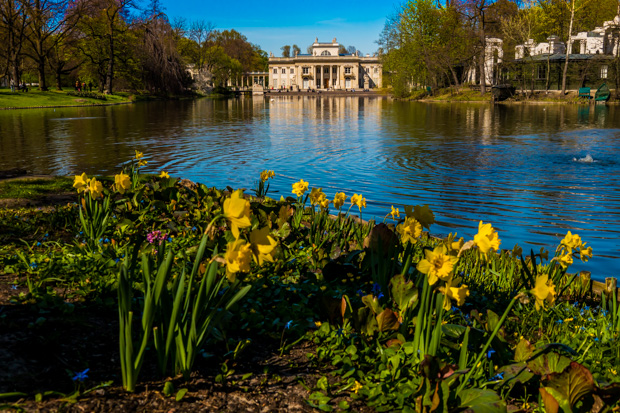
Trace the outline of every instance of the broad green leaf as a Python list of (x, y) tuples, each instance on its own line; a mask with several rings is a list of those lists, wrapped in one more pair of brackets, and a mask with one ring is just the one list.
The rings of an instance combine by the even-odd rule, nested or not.
[(174, 392), (174, 386), (172, 382), (168, 381), (164, 384), (163, 393), (166, 397), (170, 397)]
[(527, 365), (530, 370), (536, 374), (541, 376), (553, 373), (560, 373), (570, 365), (571, 361), (570, 358), (551, 352), (539, 356), (532, 360), (527, 362)]
[(386, 308), (376, 317), (379, 331), (384, 332), (390, 330), (397, 330), (400, 326), (397, 315), (391, 310)]
[(476, 413), (505, 413), (507, 410), (505, 402), (499, 397), (495, 391), (484, 389), (478, 389), (475, 388), (471, 389), (467, 389), (463, 390), (458, 394), (461, 401), (460, 407), (469, 409)]
[(527, 361), (530, 358), (534, 351), (534, 346), (530, 344), (530, 342), (523, 338), (522, 338), (516, 346), (514, 360), (517, 362)]
[(582, 365), (576, 362), (571, 362), (569, 366), (561, 373), (551, 374), (546, 382), (545, 390), (553, 396), (561, 407), (566, 411), (570, 411), (581, 398), (594, 392), (596, 388), (593, 377), (589, 370)]
[(175, 399), (177, 402), (181, 400), (185, 395), (188, 391), (188, 389), (186, 388), (181, 388), (177, 393)]
[(391, 288), (392, 298), (398, 307), (398, 311), (402, 314), (410, 307), (412, 307), (418, 298), (418, 292), (412, 281), (407, 281), (402, 273), (393, 277), (390, 282)]

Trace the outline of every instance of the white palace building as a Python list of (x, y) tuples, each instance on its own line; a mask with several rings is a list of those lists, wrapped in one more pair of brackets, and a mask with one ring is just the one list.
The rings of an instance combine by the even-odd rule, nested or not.
[(320, 89), (342, 90), (382, 88), (382, 65), (378, 56), (359, 56), (355, 54), (339, 54), (339, 45), (335, 37), (331, 43), (318, 42), (318, 37), (311, 47), (311, 54), (298, 54), (292, 57), (269, 57), (269, 87), (273, 89), (291, 89), (295, 90)]

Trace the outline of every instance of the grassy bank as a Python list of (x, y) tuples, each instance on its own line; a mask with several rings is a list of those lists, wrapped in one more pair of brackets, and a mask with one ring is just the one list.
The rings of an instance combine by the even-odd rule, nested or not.
[[(130, 102), (131, 100), (128, 94), (100, 95), (94, 92), (90, 97), (89, 95), (79, 96), (71, 95), (71, 91), (60, 91), (52, 90), (43, 92), (32, 88), (27, 92), (12, 92), (7, 87), (0, 90), (0, 108), (30, 108), (52, 106), (81, 106), (111, 104)], [(99, 95), (96, 98), (91, 96)]]
[[(587, 273), (572, 275), (569, 270), (573, 260), (587, 261), (594, 253), (578, 235), (569, 232), (554, 250), (503, 251), (497, 230), (481, 221), (475, 239), (431, 237), (436, 215), (426, 206), (398, 206), (388, 209), (383, 223), (361, 221), (367, 201), (359, 194), (336, 193), (333, 198), (302, 180), (292, 185), (291, 197), (270, 199), (268, 179), (279, 179), (273, 172), (263, 171), (251, 191), (224, 191), (161, 174), (141, 179), (142, 153), (138, 153), (113, 180), (76, 175), (72, 200), (52, 209), (0, 208), (0, 361), (6, 368), (0, 372), (0, 409), (55, 411), (308, 411), (515, 412), (605, 411), (619, 408), (620, 314), (615, 287), (596, 294)], [(10, 189), (15, 196), (30, 195), (29, 189)], [(66, 189), (67, 181), (54, 183)]]
[[(412, 91), (411, 95), (404, 99), (415, 101), (450, 102), (491, 102), (492, 98), (491, 87), (483, 96), (479, 90), (473, 90), (467, 87), (457, 89), (455, 88), (444, 88), (434, 91), (430, 96), (425, 89)], [(578, 91), (569, 91), (563, 96), (560, 91), (534, 91), (533, 93), (529, 91), (522, 92), (517, 90), (514, 97), (507, 99), (500, 103), (558, 103), (581, 104), (593, 103), (586, 99), (578, 97)]]

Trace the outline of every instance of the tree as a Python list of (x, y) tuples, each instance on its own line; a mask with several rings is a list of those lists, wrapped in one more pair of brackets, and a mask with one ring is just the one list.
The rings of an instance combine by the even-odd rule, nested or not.
[(46, 62), (52, 52), (56, 47), (58, 43), (63, 41), (74, 29), (79, 19), (81, 11), (81, 3), (70, 3), (69, 0), (34, 0), (25, 3), (30, 17), (30, 23), (26, 32), (25, 38), (28, 42), (30, 47), (26, 49), (25, 54), (35, 62), (37, 68), (40, 90), (47, 90), (45, 71)]
[(289, 58), (290, 56), (291, 46), (289, 45), (285, 45), (281, 47), (282, 53), (282, 57)]
[(300, 54), (301, 50), (298, 45), (294, 44), (293, 44), (292, 48), (293, 56), (298, 56), (296, 55)]
[(338, 54), (347, 54), (347, 49), (344, 45), (341, 44), (339, 45)]
[(1, 28), (4, 39), (4, 46), (2, 49), (2, 56), (5, 63), (4, 73), (8, 73), (15, 82), (19, 82), (20, 78), (20, 72), (19, 68), (23, 53), (23, 49), (25, 33), (30, 23), (25, 4), (18, 0), (0, 0), (0, 18)]
[(356, 53), (356, 48), (357, 47), (349, 45), (347, 49), (347, 53), (352, 55)]

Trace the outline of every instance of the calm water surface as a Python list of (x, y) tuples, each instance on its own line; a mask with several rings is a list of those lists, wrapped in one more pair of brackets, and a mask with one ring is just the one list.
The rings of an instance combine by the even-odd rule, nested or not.
[(553, 249), (568, 230), (575, 231), (593, 247), (595, 257), (587, 264), (574, 265), (574, 270), (591, 270), (595, 278), (620, 275), (620, 106), (535, 105), (437, 104), (394, 102), (379, 98), (278, 97), (271, 99), (245, 98), (223, 101), (160, 102), (111, 107), (0, 111), (0, 169), (22, 167), (34, 173), (69, 174), (117, 173), (121, 164), (133, 156), (133, 149), (142, 150), (149, 161), (148, 172), (162, 171), (222, 188), (226, 186), (252, 188), (261, 170), (272, 169), (279, 175), (271, 182), (272, 196), (290, 195), (291, 184), (301, 178), (322, 189), (331, 197), (338, 191), (362, 193), (369, 201), (363, 216), (382, 218), (392, 205), (427, 204), (435, 211), (439, 224), (431, 228), (437, 236), (456, 231), (468, 240), (476, 233), (479, 219), (498, 227), (503, 248), (511, 248), (518, 242), (527, 251), (545, 246)]

